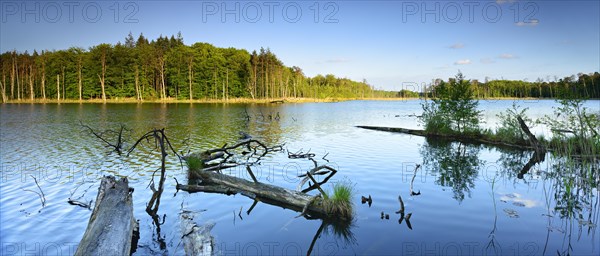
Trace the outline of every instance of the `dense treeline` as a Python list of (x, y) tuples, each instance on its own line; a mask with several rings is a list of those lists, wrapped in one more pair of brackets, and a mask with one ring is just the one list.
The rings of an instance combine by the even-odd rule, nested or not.
[[(600, 98), (600, 73), (595, 72), (591, 74), (587, 74), (579, 73), (576, 77), (575, 75), (559, 79), (555, 77), (554, 81), (546, 81), (539, 79), (534, 82), (507, 80), (493, 80), (484, 82), (480, 82), (476, 80), (471, 80), (471, 88), (476, 98), (500, 98), (505, 97), (520, 98), (524, 97), (545, 98), (562, 98), (564, 94), (568, 94), (572, 97), (583, 98)], [(428, 96), (435, 96), (436, 88), (444, 82), (438, 78), (433, 84), (433, 86), (428, 87)]]
[(102, 44), (86, 49), (74, 47), (64, 50), (19, 53), (15, 51), (3, 53), (0, 57), (1, 82), (0, 87), (3, 103), (12, 100), (60, 100), (69, 99), (73, 100), (133, 98), (139, 100), (176, 99), (181, 100), (245, 98), (260, 99), (293, 97), (334, 98), (392, 97), (393, 93), (374, 90), (366, 81), (358, 82), (343, 78), (338, 78), (332, 75), (307, 77), (299, 67), (287, 67), (268, 49), (250, 52), (242, 49), (228, 48), (219, 48), (207, 43), (196, 43), (190, 46), (184, 44), (181, 34), (169, 38), (161, 36), (157, 39), (150, 41), (141, 34), (136, 40), (130, 32), (124, 42), (114, 45)]

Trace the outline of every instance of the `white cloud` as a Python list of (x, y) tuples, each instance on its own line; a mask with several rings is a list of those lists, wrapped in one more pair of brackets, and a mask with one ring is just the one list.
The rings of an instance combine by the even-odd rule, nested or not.
[(466, 65), (471, 64), (471, 60), (469, 59), (465, 59), (463, 60), (459, 60), (454, 63), (454, 65)]
[(524, 22), (522, 21), (515, 23), (515, 25), (520, 27), (529, 26), (534, 27), (532, 26), (537, 26), (539, 24), (539, 20), (535, 19), (533, 19), (528, 22)]
[(459, 49), (464, 48), (464, 44), (462, 43), (455, 43), (457, 44), (450, 45), (449, 48), (454, 49)]
[(496, 62), (490, 58), (482, 58), (481, 61), (481, 63), (486, 64), (491, 64)]
[(518, 193), (510, 193), (512, 194), (501, 195), (500, 200), (502, 202), (509, 203), (507, 202), (512, 202), (513, 205), (528, 208), (533, 208), (538, 206), (542, 204), (538, 201), (533, 199), (522, 198), (524, 196)]
[(498, 58), (503, 59), (516, 59), (519, 57), (517, 56), (512, 54), (504, 53), (505, 54), (500, 54), (502, 55), (498, 56)]

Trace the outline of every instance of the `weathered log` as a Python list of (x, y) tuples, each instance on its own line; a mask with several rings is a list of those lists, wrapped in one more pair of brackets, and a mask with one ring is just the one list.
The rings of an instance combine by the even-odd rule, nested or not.
[[(203, 186), (197, 185), (186, 185), (178, 184), (176, 188), (190, 192), (204, 192), (208, 188), (210, 192), (216, 192), (225, 191), (229, 194), (233, 194), (240, 193), (245, 196), (270, 204), (276, 205), (296, 211), (302, 212), (306, 206), (306, 215), (313, 217), (324, 217), (327, 215), (321, 200), (314, 200), (312, 196), (301, 192), (286, 189), (276, 186), (259, 182), (255, 182), (218, 173), (201, 171), (197, 174), (202, 178)], [(211, 186), (218, 185), (215, 187)]]
[(214, 227), (215, 223), (208, 223), (204, 225), (199, 225), (194, 221), (195, 215), (193, 212), (188, 211), (184, 211), (180, 214), (181, 218), (181, 228), (183, 233), (182, 237), (183, 247), (186, 255), (214, 255), (214, 239), (210, 233), (211, 229)]
[(132, 251), (132, 238), (136, 222), (133, 215), (132, 194), (128, 184), (127, 178), (122, 178), (117, 180), (112, 176), (105, 176), (101, 182), (94, 209), (90, 217), (88, 225), (76, 251), (74, 255), (129, 255)]
[(400, 133), (425, 137), (430, 138), (438, 138), (461, 142), (471, 144), (484, 144), (502, 147), (523, 149), (526, 150), (535, 149), (535, 147), (530, 145), (526, 142), (521, 142), (509, 143), (502, 141), (498, 140), (494, 140), (481, 135), (451, 134), (443, 134), (433, 133), (427, 132), (423, 130), (417, 130), (401, 128), (389, 127), (365, 126), (355, 126), (358, 128), (381, 131), (385, 131), (389, 132)]

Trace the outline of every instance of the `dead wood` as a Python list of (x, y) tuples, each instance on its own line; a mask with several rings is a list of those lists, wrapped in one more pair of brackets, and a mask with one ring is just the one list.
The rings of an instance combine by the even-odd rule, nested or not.
[[(102, 132), (97, 132), (93, 129), (87, 125), (83, 124), (80, 120), (80, 125), (85, 128), (93, 135), (100, 140), (105, 143), (105, 146), (110, 147), (116, 152), (120, 155), (122, 153), (123, 141), (123, 133), (124, 131), (128, 131), (130, 130), (126, 129), (124, 125), (120, 125), (120, 127), (119, 131), (110, 130), (106, 130)], [(113, 143), (109, 141), (108, 135), (109, 136), (115, 136), (116, 134), (116, 142)]]
[(189, 192), (214, 192), (228, 194), (235, 194), (239, 193), (247, 197), (263, 202), (302, 212), (306, 205), (308, 204), (306, 215), (313, 217), (320, 216), (322, 217), (327, 215), (320, 200), (313, 201), (310, 195), (304, 193), (286, 189), (276, 186), (259, 182), (255, 182), (214, 172), (199, 172), (203, 183), (200, 185), (186, 185), (178, 184), (176, 188)]
[(132, 240), (135, 224), (133, 213), (132, 195), (129, 188), (127, 178), (116, 179), (114, 176), (105, 176), (101, 182), (95, 206), (90, 217), (88, 225), (76, 251), (74, 255), (129, 255), (132, 250)]
[(214, 239), (210, 232), (215, 225), (214, 223), (210, 223), (203, 225), (198, 225), (194, 219), (196, 215), (190, 211), (184, 211), (180, 214), (181, 222), (182, 236), (181, 238), (184, 246), (183, 247), (186, 255), (214, 255)]

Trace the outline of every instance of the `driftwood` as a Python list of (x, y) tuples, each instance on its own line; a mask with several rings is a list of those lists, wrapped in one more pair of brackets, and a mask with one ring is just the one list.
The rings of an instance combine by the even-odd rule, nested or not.
[(89, 220), (87, 228), (74, 255), (129, 255), (132, 251), (132, 239), (136, 222), (133, 215), (132, 194), (128, 184), (127, 178), (116, 179), (112, 176), (107, 176), (102, 179), (94, 208)]
[(214, 239), (210, 233), (211, 229), (214, 227), (215, 223), (210, 223), (200, 226), (194, 221), (195, 215), (193, 212), (188, 211), (184, 211), (180, 214), (181, 220), (181, 228), (183, 233), (182, 237), (183, 247), (186, 255), (214, 255)]
[(214, 172), (201, 171), (197, 173), (203, 181), (203, 185), (189, 185), (177, 184), (177, 189), (183, 190), (189, 192), (212, 192), (228, 194), (235, 194), (239, 193), (252, 199), (300, 212), (304, 212), (307, 215), (315, 218), (327, 216), (326, 212), (320, 200), (316, 200), (310, 195), (300, 192), (286, 189), (276, 186), (259, 182), (254, 182)]
[[(248, 165), (258, 164), (261, 160), (264, 157), (269, 153), (283, 150), (283, 146), (268, 147), (260, 141), (252, 139), (247, 139), (232, 146), (224, 145), (220, 148), (207, 150), (200, 153), (195, 153), (182, 157), (183, 161), (192, 158), (198, 158), (202, 160), (204, 168), (200, 171), (217, 171), (242, 165)], [(232, 160), (237, 153), (236, 151), (243, 150), (238, 160)]]
[[(292, 159), (307, 159), (313, 162), (314, 168), (297, 177), (303, 178), (295, 191), (260, 182), (253, 173), (251, 167), (256, 164), (260, 164), (261, 159), (269, 153), (283, 150), (282, 146), (269, 147), (257, 140), (250, 139), (229, 147), (225, 145), (220, 148), (203, 151), (202, 153), (192, 154), (185, 157), (186, 161), (192, 157), (198, 158), (205, 163), (204, 168), (190, 169), (190, 179), (187, 185), (177, 183), (177, 189), (189, 192), (199, 192), (218, 193), (230, 195), (239, 193), (254, 200), (254, 204), (247, 210), (248, 215), (259, 201), (265, 203), (278, 206), (300, 212), (300, 216), (311, 219), (316, 218), (326, 219), (330, 217), (324, 206), (323, 200), (327, 197), (321, 186), (338, 172), (334, 168), (324, 165), (319, 166), (313, 158), (316, 154), (299, 152), (295, 154), (288, 153), (288, 157)], [(234, 177), (220, 173), (226, 167), (244, 166), (250, 176), (251, 180)], [(320, 183), (313, 177), (317, 175), (327, 175)], [(316, 189), (321, 192), (317, 195), (310, 195), (306, 193)], [(206, 168), (207, 164), (213, 163), (218, 163)], [(346, 216), (334, 216), (345, 220)], [(309, 181), (307, 188), (302, 187)], [(231, 162), (230, 158), (235, 160)]]

